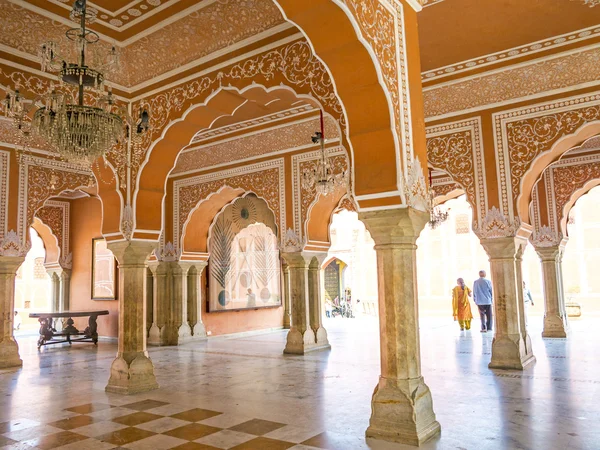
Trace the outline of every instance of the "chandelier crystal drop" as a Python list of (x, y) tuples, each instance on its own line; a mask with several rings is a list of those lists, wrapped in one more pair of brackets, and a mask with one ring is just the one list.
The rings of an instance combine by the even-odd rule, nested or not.
[[(113, 71), (118, 65), (118, 55), (114, 47), (103, 56), (92, 55), (97, 68), (93, 68), (88, 65), (87, 47), (100, 41), (98, 34), (86, 27), (96, 20), (97, 11), (87, 7), (87, 0), (76, 0), (70, 15), (71, 19), (79, 23), (78, 27), (66, 31), (66, 38), (73, 44), (78, 62), (73, 63), (60, 56), (59, 45), (53, 41), (42, 44), (39, 53), (42, 71), (58, 72), (57, 76), (61, 87), (66, 87), (59, 92), (53, 87), (50, 92), (32, 101), (25, 100), (19, 92), (18, 87), (9, 92), (4, 102), (5, 114), (12, 118), (20, 130), (31, 129), (47, 141), (57, 152), (63, 160), (91, 168), (92, 164), (125, 139), (130, 139), (134, 143), (139, 143), (143, 134), (148, 130), (149, 116), (147, 111), (142, 111), (137, 122), (128, 115), (126, 109), (116, 105), (110, 87), (106, 93), (104, 87), (105, 77), (103, 71)], [(86, 104), (86, 99), (95, 101), (92, 105)], [(71, 94), (69, 87), (74, 87), (75, 94)]]
[(323, 114), (320, 110), (321, 131), (316, 132), (312, 139), (312, 143), (320, 143), (320, 156), (313, 169), (306, 169), (303, 171), (302, 184), (305, 189), (315, 188), (317, 195), (322, 195), (326, 196), (332, 193), (341, 187), (347, 186), (348, 182), (348, 176), (346, 171), (336, 174), (329, 158), (325, 147), (324, 128)]

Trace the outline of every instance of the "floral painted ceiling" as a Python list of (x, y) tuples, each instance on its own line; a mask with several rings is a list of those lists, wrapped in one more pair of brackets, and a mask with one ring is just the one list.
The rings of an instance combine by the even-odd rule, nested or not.
[[(132, 89), (150, 80), (178, 69), (231, 46), (264, 33), (266, 38), (271, 32), (283, 31), (292, 27), (284, 21), (279, 10), (271, 0), (252, 0), (236, 1), (208, 0), (200, 1), (170, 0), (163, 3), (159, 0), (148, 0), (128, 2), (117, 0), (100, 0), (95, 6), (98, 10), (98, 21), (90, 27), (101, 34), (100, 49), (108, 50), (113, 44), (118, 47), (121, 61), (120, 69), (109, 78), (118, 86)], [(50, 40), (66, 46), (68, 42), (64, 36), (65, 30), (77, 26), (67, 18), (72, 5), (54, 0), (31, 1), (14, 3), (8, 0), (0, 0), (0, 44), (15, 50), (23, 57), (34, 62), (41, 44)], [(176, 12), (181, 4), (188, 4), (189, 8)], [(118, 32), (123, 29), (138, 31), (134, 34)], [(40, 3), (45, 9), (30, 9)], [(129, 7), (125, 11), (122, 6), (125, 2)]]

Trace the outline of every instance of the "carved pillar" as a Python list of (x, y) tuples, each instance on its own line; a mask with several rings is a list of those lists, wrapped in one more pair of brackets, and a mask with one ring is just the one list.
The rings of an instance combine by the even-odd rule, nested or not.
[(146, 350), (146, 280), (147, 258), (156, 246), (157, 242), (137, 241), (131, 241), (109, 242), (108, 247), (113, 253), (119, 264), (119, 322), (118, 353), (111, 366), (110, 377), (105, 391), (123, 394), (132, 394), (157, 389), (158, 385), (154, 373), (154, 368)]
[(171, 262), (171, 268), (173, 283), (173, 294), (171, 300), (173, 307), (173, 314), (174, 328), (178, 331), (174, 337), (176, 340), (171, 344), (176, 345), (183, 344), (190, 341), (192, 337), (192, 330), (188, 321), (188, 274), (191, 264), (183, 262)]
[(22, 366), (22, 361), (19, 356), (18, 345), (13, 336), (14, 318), (15, 282), (16, 274), (17, 270), (24, 261), (24, 257), (20, 257), (0, 256), (0, 314), (1, 318), (0, 323), (0, 369)]
[(536, 251), (541, 260), (544, 288), (544, 300), (545, 304), (544, 327), (542, 336), (546, 338), (566, 338), (568, 329), (567, 317), (565, 313), (564, 300), (564, 295), (562, 283), (562, 267), (561, 262), (564, 249), (563, 245), (548, 247), (537, 247)]
[(527, 236), (516, 235), (508, 237), (481, 239), (481, 243), (489, 257), (493, 295), (495, 333), (492, 345), (492, 357), (489, 368), (522, 370), (526, 366), (536, 360), (532, 352), (531, 342), (525, 326), (521, 263), (521, 258), (527, 242)]
[(60, 311), (68, 311), (70, 308), (70, 289), (71, 269), (63, 269), (60, 275)]
[(319, 349), (316, 343), (315, 335), (310, 325), (309, 299), (308, 290), (308, 267), (309, 263), (305, 258), (301, 252), (284, 252), (282, 255), (289, 267), (290, 291), (292, 320), (292, 324), (287, 336), (287, 342), (283, 353), (302, 354)]
[(192, 338), (195, 340), (205, 340), (207, 336), (205, 327), (202, 321), (202, 278), (203, 272), (207, 265), (207, 261), (193, 262), (193, 264), (188, 273), (188, 305), (189, 309), (188, 314), (190, 326), (192, 327)]
[(284, 311), (283, 324), (284, 329), (289, 329), (291, 326), (291, 307), (290, 300), (289, 277), (289, 267), (285, 261), (282, 265), (282, 287)]
[(154, 282), (152, 270), (150, 268), (150, 261), (148, 264), (148, 268), (146, 272), (146, 327), (148, 334), (148, 344), (150, 344), (150, 330), (154, 322)]
[(372, 413), (369, 427), (366, 433), (367, 437), (405, 443), (413, 445), (420, 445), (440, 432), (440, 426), (434, 413), (431, 393), (421, 374), (419, 328), (417, 299), (416, 240), (429, 218), (429, 214), (410, 208), (359, 213), (374, 241), (377, 256), (380, 338), (381, 376), (372, 398)]
[(159, 261), (152, 261), (148, 263), (148, 267), (152, 273), (153, 277), (153, 288), (152, 292), (153, 306), (153, 322), (148, 333), (148, 343), (151, 345), (168, 345), (170, 341), (170, 336), (172, 332), (169, 297), (170, 293), (170, 271), (167, 263)]
[(323, 320), (322, 309), (323, 273), (321, 265), (327, 255), (323, 253), (315, 256), (309, 259), (308, 276), (308, 291), (309, 303), (310, 325), (315, 335), (317, 346), (324, 348), (330, 348), (326, 331), (322, 324)]
[(50, 300), (50, 304), (51, 312), (60, 312), (60, 285), (61, 281), (60, 279), (59, 270), (54, 268), (52, 269), (46, 269), (51, 281)]

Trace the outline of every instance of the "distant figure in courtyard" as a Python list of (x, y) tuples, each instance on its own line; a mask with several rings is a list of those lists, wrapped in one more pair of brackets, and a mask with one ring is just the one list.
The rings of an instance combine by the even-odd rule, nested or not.
[(253, 290), (249, 288), (247, 291), (247, 308), (255, 308), (256, 306), (256, 295), (251, 291)]
[(339, 296), (336, 296), (334, 300), (333, 301), (334, 306), (340, 306), (340, 301)]
[(326, 316), (327, 318), (331, 318), (331, 316), (332, 308), (331, 301), (328, 297), (325, 301), (325, 306)]
[(19, 330), (22, 323), (22, 320), (19, 314), (18, 315), (18, 311), (15, 310), (14, 315), (14, 321), (13, 326), (14, 330)]
[(478, 307), (480, 315), (481, 325), (481, 332), (492, 331), (492, 284), (486, 277), (486, 272), (482, 269), (479, 273), (479, 279), (476, 280), (473, 285), (473, 292), (474, 300)]
[(466, 286), (464, 280), (461, 278), (457, 278), (457, 285), (452, 292), (452, 303), (454, 320), (459, 322), (460, 330), (470, 330), (471, 326), (472, 314), (469, 299), (471, 296), (471, 290)]
[(523, 283), (523, 293), (525, 312), (525, 321), (527, 325), (527, 321), (528, 311), (530, 306), (534, 306), (534, 303), (530, 291), (525, 282), (524, 280)]

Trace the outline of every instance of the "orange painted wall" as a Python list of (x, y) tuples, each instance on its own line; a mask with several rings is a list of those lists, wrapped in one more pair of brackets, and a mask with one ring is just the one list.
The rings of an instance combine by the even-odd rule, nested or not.
[[(71, 250), (73, 254), (73, 266), (71, 280), (71, 300), (70, 309), (83, 311), (92, 310), (109, 310), (109, 315), (98, 317), (98, 332), (100, 336), (116, 337), (118, 333), (118, 301), (101, 301), (91, 300), (92, 239), (102, 236), (101, 232), (102, 222), (102, 209), (101, 202), (95, 198), (84, 198), (71, 201), (70, 229), (71, 233)], [(76, 326), (85, 328), (85, 323), (76, 322)]]
[(282, 326), (283, 322), (283, 307), (276, 308), (208, 313), (206, 305), (207, 299), (207, 294), (206, 271), (203, 275), (202, 288), (202, 319), (207, 332), (212, 336), (273, 328)]

